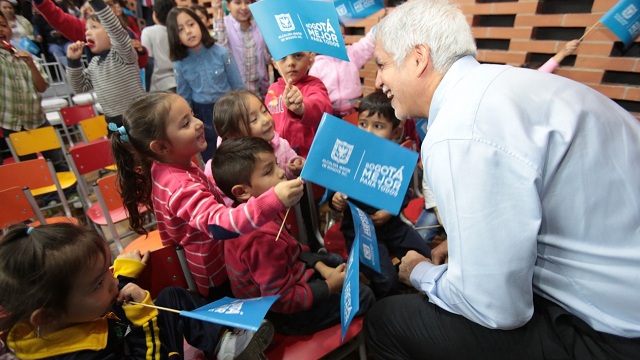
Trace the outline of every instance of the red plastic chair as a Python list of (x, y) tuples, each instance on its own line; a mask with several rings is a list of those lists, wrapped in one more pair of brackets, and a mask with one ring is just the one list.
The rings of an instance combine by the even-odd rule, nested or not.
[(269, 359), (293, 360), (308, 359), (319, 359), (326, 356), (335, 359), (342, 359), (347, 355), (358, 349), (360, 360), (366, 360), (366, 351), (364, 341), (364, 335), (362, 331), (363, 319), (361, 316), (353, 319), (349, 327), (343, 343), (341, 340), (341, 325), (338, 324), (327, 329), (308, 335), (284, 335), (276, 333), (271, 344), (264, 355)]
[[(91, 221), (101, 226), (106, 226), (120, 253), (124, 250), (121, 240), (122, 237), (134, 234), (130, 231), (124, 234), (118, 233), (115, 224), (128, 219), (128, 213), (125, 208), (121, 197), (117, 190), (117, 184), (116, 173), (99, 179), (93, 187), (96, 196), (100, 205), (99, 207), (93, 207), (87, 210), (87, 215)], [(150, 227), (156, 224), (152, 214), (150, 214), (150, 220), (145, 226)], [(149, 210), (140, 205), (139, 209), (141, 213)], [(140, 238), (147, 238), (144, 235)]]
[(91, 118), (96, 116), (96, 113), (93, 104), (89, 103), (90, 104), (79, 105), (61, 108), (60, 113), (63, 120), (63, 129), (70, 146), (75, 145), (71, 137), (71, 132), (76, 136), (76, 140), (78, 140), (79, 131), (77, 127), (80, 121)]
[(78, 219), (64, 216), (45, 218), (39, 209), (35, 200), (28, 187), (23, 188), (17, 187), (11, 187), (11, 188), (0, 190), (0, 203), (3, 205), (0, 208), (0, 230), (12, 224), (29, 222), (28, 225), (33, 226), (37, 226), (50, 223), (66, 222), (78, 224)]
[[(189, 289), (195, 291), (195, 283), (188, 268), (183, 267), (182, 262), (186, 262), (184, 255), (184, 250), (179, 246), (165, 246), (151, 250), (150, 257), (143, 271), (136, 280), (136, 283), (142, 288), (149, 291), (152, 298), (156, 298), (161, 290), (170, 286), (176, 286)], [(193, 287), (189, 287), (191, 281)]]
[(103, 169), (114, 164), (114, 160), (112, 155), (110, 141), (106, 139), (99, 139), (91, 142), (79, 144), (70, 148), (67, 157), (69, 164), (78, 181), (78, 187), (83, 197), (86, 208), (96, 207), (100, 205), (90, 200), (90, 190), (85, 178), (86, 175)]
[[(39, 159), (29, 160), (0, 166), (0, 189), (7, 189), (13, 187), (17, 187), (22, 188), (26, 186), (32, 189), (36, 189), (31, 191), (35, 196), (55, 192), (57, 193), (66, 216), (72, 217), (68, 202), (58, 176), (62, 173), (56, 173), (51, 162), (41, 158)], [(70, 171), (69, 175), (75, 179)], [(52, 208), (50, 206), (41, 209)]]

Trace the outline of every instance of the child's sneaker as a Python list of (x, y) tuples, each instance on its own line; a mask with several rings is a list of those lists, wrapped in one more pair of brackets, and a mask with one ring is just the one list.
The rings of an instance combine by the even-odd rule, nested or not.
[(234, 359), (241, 360), (253, 360), (259, 358), (260, 355), (270, 344), (274, 334), (274, 329), (272, 324), (264, 319), (259, 329), (255, 332), (237, 329), (229, 330), (225, 331), (218, 344), (216, 351), (216, 356), (218, 360), (230, 360)]

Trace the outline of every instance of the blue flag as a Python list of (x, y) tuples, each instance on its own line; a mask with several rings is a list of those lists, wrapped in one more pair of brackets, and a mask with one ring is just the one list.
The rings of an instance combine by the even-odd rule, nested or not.
[(331, 2), (310, 0), (306, 1), (301, 0), (293, 1), (271, 0), (262, 0), (249, 5), (251, 11), (273, 58), (277, 60), (293, 53), (308, 51), (331, 56), (342, 60), (349, 61), (345, 46), (340, 29), (336, 10)]
[(423, 141), (426, 136), (427, 131), (428, 119), (424, 118), (418, 118), (417, 117), (415, 126), (421, 141)]
[(359, 310), (359, 252), (354, 250), (359, 248), (359, 241), (358, 237), (355, 237), (354, 242), (347, 260), (346, 270), (346, 274), (341, 295), (341, 317), (342, 341), (343, 341), (349, 326), (354, 316)]
[(640, 34), (640, 0), (621, 0), (599, 20), (606, 26), (624, 43), (625, 47), (630, 45)]
[(301, 177), (330, 189), (344, 193), (349, 197), (379, 209), (383, 209), (394, 215), (398, 215), (417, 162), (418, 154), (391, 141), (369, 133), (341, 119), (325, 113), (321, 121), (302, 171)]
[(355, 19), (362, 19), (370, 16), (380, 10), (385, 8), (384, 4), (382, 0), (334, 0), (334, 5), (340, 19), (344, 24)]
[(259, 298), (237, 299), (226, 297), (191, 311), (181, 311), (180, 315), (205, 321), (253, 331), (257, 331), (268, 310), (280, 295), (274, 295)]
[[(374, 225), (369, 215), (360, 209), (350, 201), (348, 201), (352, 214), (355, 232), (355, 237), (358, 241), (359, 247), (359, 253), (360, 261), (365, 265), (379, 273), (381, 272), (378, 251), (377, 238)], [(355, 241), (353, 247), (356, 243)]]

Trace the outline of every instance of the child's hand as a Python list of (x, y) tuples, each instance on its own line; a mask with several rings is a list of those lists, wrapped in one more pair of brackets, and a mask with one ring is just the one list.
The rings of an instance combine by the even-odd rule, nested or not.
[(291, 173), (297, 176), (300, 175), (301, 172), (304, 165), (305, 159), (300, 157), (293, 159), (289, 164), (288, 162), (287, 167), (291, 172)]
[(26, 64), (31, 66), (34, 65), (33, 57), (32, 56), (29, 52), (22, 50), (20, 50), (16, 49), (14, 56), (19, 59), (26, 63)]
[(145, 53), (145, 49), (139, 40), (133, 39), (131, 39), (131, 45), (138, 54), (143, 54)]
[(304, 108), (303, 96), (299, 88), (294, 85), (291, 80), (287, 80), (287, 83), (284, 90), (282, 97), (285, 107), (299, 116), (303, 116), (305, 106)]
[(128, 283), (121, 289), (116, 299), (117, 302), (120, 303), (127, 301), (142, 302), (146, 297), (147, 292), (134, 283)]
[(304, 182), (300, 177), (295, 179), (286, 181), (278, 183), (274, 188), (275, 193), (278, 198), (284, 206), (288, 208), (298, 203), (303, 195), (304, 185), (303, 187)]
[(346, 275), (346, 264), (342, 263), (335, 268), (329, 268), (331, 269), (328, 273), (328, 275), (325, 280), (329, 288), (329, 295), (334, 294), (340, 292), (342, 288)]
[(81, 58), (85, 44), (84, 42), (80, 41), (76, 41), (76, 42), (69, 45), (67, 51), (67, 58), (69, 59), (76, 60)]
[(348, 197), (346, 195), (339, 192), (336, 192), (332, 198), (332, 204), (334, 209), (341, 212), (345, 210), (346, 209), (348, 205), (347, 200)]
[(388, 222), (391, 218), (393, 215), (383, 210), (379, 210), (370, 216), (370, 217), (374, 225), (375, 226), (379, 226), (384, 224)]
[(131, 259), (139, 261), (145, 264), (146, 264), (148, 260), (150, 255), (150, 251), (148, 249), (143, 255), (139, 250), (135, 250), (131, 252), (123, 253), (117, 256), (117, 259)]
[(571, 55), (577, 48), (580, 44), (580, 40), (579, 39), (575, 39), (573, 40), (568, 42), (565, 46), (563, 50), (564, 51), (564, 55), (567, 56)]

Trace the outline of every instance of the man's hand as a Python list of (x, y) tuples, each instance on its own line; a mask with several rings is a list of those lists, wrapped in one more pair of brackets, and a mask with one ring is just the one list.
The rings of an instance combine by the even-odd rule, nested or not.
[(425, 257), (419, 253), (411, 249), (401, 260), (398, 276), (400, 281), (412, 287), (410, 280), (410, 275), (413, 270), (415, 266), (424, 261), (431, 262), (431, 260)]
[(447, 240), (443, 240), (437, 247), (433, 249), (431, 253), (432, 261), (434, 264), (439, 265), (445, 263), (448, 259), (448, 244)]

